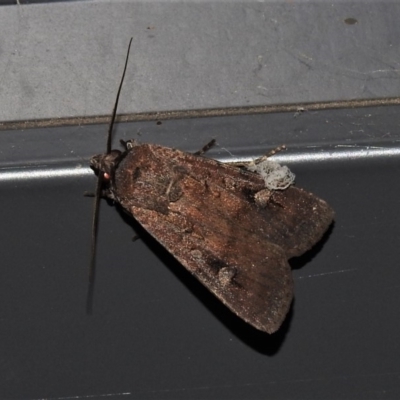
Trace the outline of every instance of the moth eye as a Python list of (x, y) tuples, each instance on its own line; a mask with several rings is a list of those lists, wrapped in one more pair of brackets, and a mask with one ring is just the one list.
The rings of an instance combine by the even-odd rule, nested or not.
[(105, 171), (103, 176), (105, 180), (110, 180), (110, 175), (107, 173)]
[(220, 269), (218, 273), (218, 278), (220, 282), (223, 286), (225, 286), (230, 283), (237, 273), (236, 268), (232, 267), (224, 267)]

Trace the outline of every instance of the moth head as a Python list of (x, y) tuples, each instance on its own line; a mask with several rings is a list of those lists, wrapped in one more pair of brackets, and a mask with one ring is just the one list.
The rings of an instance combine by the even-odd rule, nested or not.
[(104, 179), (109, 180), (118, 164), (121, 155), (121, 151), (117, 150), (113, 150), (107, 154), (101, 154), (93, 156), (90, 161), (90, 165), (93, 170), (97, 173), (104, 173)]

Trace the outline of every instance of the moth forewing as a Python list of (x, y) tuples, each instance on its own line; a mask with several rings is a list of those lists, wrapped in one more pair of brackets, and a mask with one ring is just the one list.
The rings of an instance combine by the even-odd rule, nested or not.
[[(299, 255), (313, 246), (322, 236), (332, 221), (333, 212), (326, 203), (310, 193), (292, 186), (284, 190), (271, 191), (265, 188), (265, 182), (259, 174), (174, 149), (150, 144), (135, 144), (113, 161), (107, 195), (115, 200), (212, 292), (237, 315), (258, 329), (271, 333), (277, 330), (285, 318), (293, 297), (293, 283), (288, 258)], [(266, 193), (269, 200), (261, 202)]]

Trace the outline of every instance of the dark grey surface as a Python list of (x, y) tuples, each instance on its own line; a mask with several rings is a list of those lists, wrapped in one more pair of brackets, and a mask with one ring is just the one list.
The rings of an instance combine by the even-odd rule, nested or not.
[[(291, 314), (280, 331), (271, 337), (253, 330), (230, 313), (156, 243), (142, 233), (142, 240), (132, 244), (133, 229), (113, 208), (102, 204), (94, 316), (86, 317), (85, 304), (92, 202), (81, 193), (93, 189), (94, 179), (87, 167), (88, 156), (104, 150), (105, 126), (85, 126), (0, 132), (1, 249), (0, 290), (0, 399), (79, 398), (228, 399), (398, 399), (400, 395), (399, 335), (398, 200), (400, 117), (397, 107), (363, 109), (183, 120), (121, 124), (117, 129), (117, 137), (134, 138), (195, 151), (215, 136), (219, 145), (207, 155), (230, 161), (257, 155), (285, 142), (290, 149), (278, 156), (297, 174), (297, 184), (326, 199), (336, 210), (336, 223), (326, 240), (307, 256), (293, 262), (296, 296)], [(95, 1), (4, 7), (0, 8), (1, 121), (109, 114), (130, 36), (134, 37), (131, 58), (119, 112), (151, 111), (399, 96), (399, 4), (397, 2), (266, 2), (240, 1), (227, 4), (188, 2)], [(357, 24), (345, 23), (347, 18), (356, 18)]]
[(81, 196), (84, 190), (93, 190), (94, 178), (86, 168), (87, 156), (105, 148), (105, 127), (87, 126), (0, 132), (1, 228), (0, 235), (2, 262), (0, 285), (0, 399), (75, 398), (150, 399), (398, 399), (400, 395), (400, 327), (398, 307), (400, 301), (399, 230), (400, 115), (396, 106), (350, 110), (331, 110), (327, 111), (167, 121), (158, 126), (154, 121), (118, 125), (116, 138), (127, 137), (174, 146), (187, 150), (196, 150), (214, 136), (219, 145), (208, 154), (220, 158), (256, 156), (279, 144), (286, 143), (290, 150), (280, 155), (297, 175), (297, 185), (308, 189), (328, 201), (336, 211), (335, 225), (323, 242), (307, 255), (293, 261), (295, 284), (295, 300), (290, 314), (279, 333), (269, 336), (248, 326), (228, 311), (155, 242), (142, 232), (142, 240), (132, 243), (133, 229), (116, 210), (103, 202), (101, 212), (94, 315), (89, 318), (85, 313), (92, 201)]
[(400, 54), (399, 2), (385, 0), (375, 1), (258, 1), (131, 1), (103, 1), (55, 3), (0, 7), (0, 121), (86, 116), (109, 114), (122, 67), (129, 38), (133, 37), (131, 60), (121, 101), (120, 112), (124, 113), (305, 102), (398, 96), (400, 92), (399, 70)]

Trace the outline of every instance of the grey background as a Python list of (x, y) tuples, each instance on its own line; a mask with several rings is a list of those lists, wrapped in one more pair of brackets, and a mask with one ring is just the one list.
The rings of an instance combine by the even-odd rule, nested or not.
[[(103, 201), (101, 213), (94, 316), (85, 315), (92, 201), (81, 195), (86, 190), (93, 190), (95, 179), (88, 167), (89, 156), (104, 151), (107, 125), (84, 123), (52, 127), (59, 118), (110, 115), (130, 36), (135, 37), (119, 112), (147, 112), (366, 99), (399, 96), (399, 4), (387, 2), (332, 3), (240, 2), (148, 2), (77, 2), (0, 7), (1, 122), (5, 123), (0, 134), (0, 254), (0, 399), (137, 399), (396, 399), (400, 398), (399, 250), (399, 196), (400, 116), (397, 105), (335, 109), (303, 104), (305, 111), (277, 112), (207, 118), (180, 118), (119, 123), (114, 138), (134, 138), (194, 152), (214, 137), (218, 144), (206, 155), (226, 161), (255, 157), (285, 142), (289, 149), (277, 157), (296, 173), (298, 185), (326, 199), (336, 211), (336, 222), (323, 241), (303, 257), (291, 261), (295, 282), (295, 303), (280, 331), (271, 336), (258, 332), (236, 318), (139, 227)], [(33, 128), (31, 119), (51, 118)], [(130, 242), (135, 229), (141, 234), (141, 241)], [(347, 18), (358, 19), (353, 26), (343, 22)], [(20, 121), (11, 130), (8, 121)]]
[[(398, 18), (400, 6), (397, 2), (382, 1), (346, 2), (261, 2), (249, 1), (215, 2), (99, 1), (25, 5), (1, 7), (0, 14), (1, 35), (0, 40), (0, 121), (102, 115), (110, 113), (129, 38), (133, 37), (131, 59), (119, 109), (121, 113), (305, 102), (399, 96), (399, 51)], [(359, 22), (352, 25), (344, 23), (347, 18), (354, 18)]]

